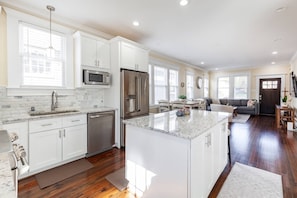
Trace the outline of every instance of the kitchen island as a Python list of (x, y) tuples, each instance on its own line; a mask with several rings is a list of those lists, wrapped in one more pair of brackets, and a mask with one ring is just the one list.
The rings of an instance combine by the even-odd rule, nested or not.
[(156, 198), (160, 197), (183, 198), (192, 198), (207, 197), (213, 186), (226, 165), (228, 150), (227, 144), (228, 130), (228, 117), (233, 115), (228, 113), (197, 110), (191, 110), (191, 114), (180, 117), (176, 117), (176, 111), (165, 112), (127, 120), (125, 121), (126, 127), (126, 179), (129, 180), (129, 190), (133, 191), (143, 197), (151, 197)]

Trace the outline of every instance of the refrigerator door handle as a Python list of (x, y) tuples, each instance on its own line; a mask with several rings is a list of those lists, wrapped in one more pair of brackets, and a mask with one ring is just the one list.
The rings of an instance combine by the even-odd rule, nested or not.
[(142, 96), (142, 92), (141, 87), (142, 89), (141, 82), (141, 78), (138, 78), (137, 87), (138, 88), (137, 91), (137, 109), (136, 107), (137, 112), (139, 112), (142, 110), (140, 108), (142, 104), (141, 98)]

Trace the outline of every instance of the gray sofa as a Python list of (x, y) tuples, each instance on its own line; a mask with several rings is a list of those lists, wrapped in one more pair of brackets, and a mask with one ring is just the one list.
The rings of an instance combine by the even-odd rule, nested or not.
[[(237, 108), (237, 113), (242, 114), (259, 115), (259, 103), (257, 100), (253, 99), (254, 105), (250, 106), (247, 105), (249, 99), (218, 99), (220, 100), (216, 100), (216, 102), (220, 101), (220, 104), (227, 105), (236, 106)], [(213, 103), (213, 100), (209, 98), (205, 98), (206, 104), (206, 108), (207, 110), (211, 110), (209, 105)]]

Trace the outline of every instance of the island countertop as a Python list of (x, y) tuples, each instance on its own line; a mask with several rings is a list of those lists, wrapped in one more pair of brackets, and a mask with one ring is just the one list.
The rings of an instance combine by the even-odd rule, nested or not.
[(218, 112), (207, 111), (201, 110), (191, 110), (190, 115), (186, 115), (181, 117), (176, 117), (176, 111), (163, 112), (165, 113), (152, 114), (145, 116), (124, 120), (125, 125), (131, 125), (137, 127), (151, 130), (164, 133), (175, 136), (187, 139), (192, 139), (200, 135), (208, 129), (232, 115), (230, 113)]

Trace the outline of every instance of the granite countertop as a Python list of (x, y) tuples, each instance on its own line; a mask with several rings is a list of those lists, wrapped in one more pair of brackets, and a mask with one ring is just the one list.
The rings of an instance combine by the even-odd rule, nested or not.
[(182, 117), (176, 117), (176, 111), (172, 111), (144, 116), (141, 117), (124, 120), (125, 124), (164, 133), (175, 136), (187, 139), (192, 139), (198, 136), (218, 123), (228, 118), (232, 114), (221, 112), (215, 112), (199, 110), (191, 110), (190, 115), (186, 115)]
[(11, 123), (24, 121), (29, 120), (33, 120), (45, 118), (51, 118), (60, 116), (71, 115), (82, 114), (96, 112), (101, 112), (115, 110), (117, 109), (111, 107), (107, 107), (103, 106), (105, 107), (90, 108), (86, 109), (65, 109), (67, 108), (59, 109), (55, 110), (58, 111), (68, 111), (75, 110), (75, 112), (68, 112), (64, 113), (52, 114), (44, 115), (30, 116), (29, 112), (24, 114), (20, 114), (16, 117), (3, 117), (1, 121), (0, 120), (0, 125), (3, 124), (7, 124)]
[(7, 197), (11, 198), (16, 197), (16, 190), (14, 186), (14, 183), (12, 173), (10, 169), (10, 165), (8, 155), (8, 153), (0, 153), (0, 197), (3, 198)]

